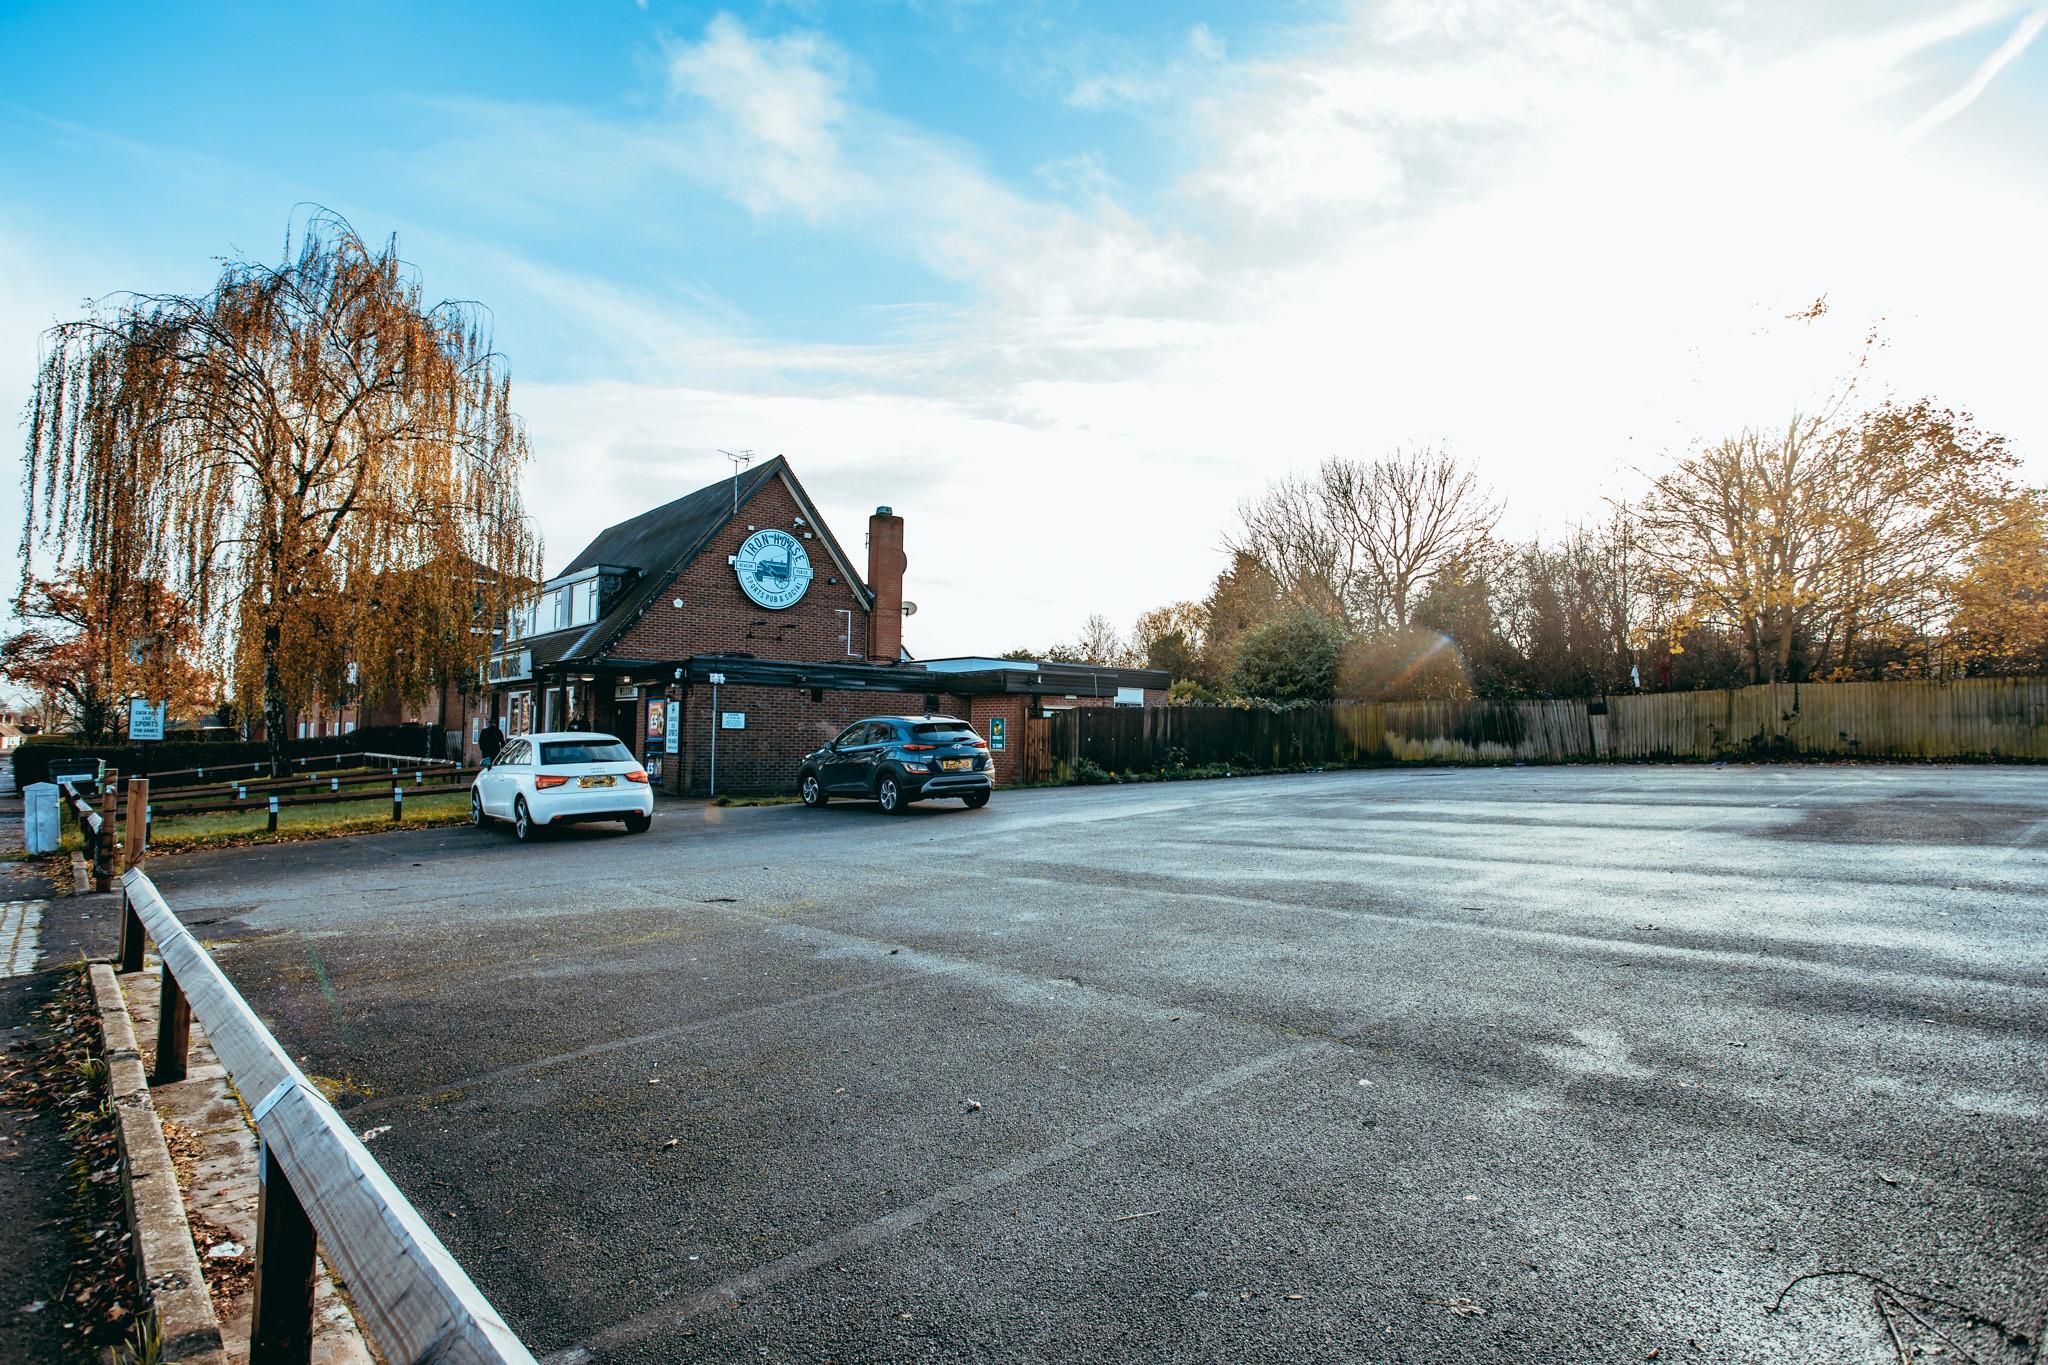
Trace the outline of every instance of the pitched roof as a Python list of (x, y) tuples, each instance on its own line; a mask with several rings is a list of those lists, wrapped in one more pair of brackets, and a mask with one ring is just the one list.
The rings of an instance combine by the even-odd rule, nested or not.
[(759, 466), (743, 471), (734, 479), (724, 479), (603, 530), (557, 577), (564, 577), (587, 568), (602, 565), (630, 567), (650, 574), (676, 562), (733, 519), (736, 500), (741, 505), (787, 463), (780, 455)]
[(601, 531), (572, 562), (549, 581), (602, 565), (637, 569), (638, 577), (605, 616), (581, 631), (564, 631), (532, 640), (532, 662), (537, 667), (574, 659), (595, 659), (601, 656), (652, 604), (761, 488), (777, 477), (784, 479), (861, 600), (870, 600), (869, 591), (782, 456), (777, 456), (732, 478), (724, 479)]

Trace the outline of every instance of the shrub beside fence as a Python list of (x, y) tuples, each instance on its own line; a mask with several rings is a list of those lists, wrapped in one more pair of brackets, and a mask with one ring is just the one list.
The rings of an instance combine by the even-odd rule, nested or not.
[(1084, 759), (1111, 773), (1159, 773), (1181, 768), (1240, 767), (1245, 769), (1360, 766), (1396, 763), (1572, 762), (1820, 758), (2048, 762), (2048, 678), (1962, 680), (1949, 683), (1901, 682), (1767, 685), (1721, 691), (1629, 695), (1576, 700), (1347, 703), (1273, 711), (1221, 707), (1087, 708), (1055, 713), (1046, 724), (1051, 778), (1065, 781)]

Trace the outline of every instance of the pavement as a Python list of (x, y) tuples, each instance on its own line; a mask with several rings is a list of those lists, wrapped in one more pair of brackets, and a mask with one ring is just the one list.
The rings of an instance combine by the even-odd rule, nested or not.
[[(60, 979), (48, 968), (64, 961), (45, 956), (41, 927), (56, 888), (37, 871), (16, 863), (0, 863), (0, 1241), (7, 1249), (0, 1257), (0, 1361), (60, 1359), (74, 1335), (69, 1329), (72, 1310), (63, 1298), (73, 1263), (70, 1149), (63, 1135), (59, 1113), (33, 1101), (34, 1079), (22, 1071), (33, 1063), (38, 1033), (35, 1012), (52, 1000)], [(21, 803), (0, 793), (0, 851), (21, 848)], [(0, 782), (11, 787), (11, 762), (0, 762)], [(76, 935), (67, 927), (60, 946), (73, 946)]]
[[(150, 871), (228, 971), (537, 1354), (557, 1360), (1892, 1361), (1872, 1282), (1846, 1274), (1784, 1286), (1823, 1268), (1874, 1275), (1988, 1361), (2033, 1358), (2048, 1281), (2048, 769), (1845, 766), (1398, 770), (1000, 794), (988, 810), (663, 806), (646, 836), (585, 829), (527, 848), (498, 832), (424, 831), (158, 859)], [(1934, 1342), (1894, 1308), (1891, 1331)]]

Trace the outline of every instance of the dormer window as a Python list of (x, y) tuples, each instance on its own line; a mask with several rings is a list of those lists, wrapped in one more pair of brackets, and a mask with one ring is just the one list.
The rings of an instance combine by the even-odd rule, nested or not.
[(531, 601), (513, 610), (509, 617), (506, 637), (509, 642), (531, 635), (545, 635), (556, 631), (593, 625), (614, 604), (633, 571), (627, 569), (603, 566), (583, 571), (574, 578), (549, 584)]

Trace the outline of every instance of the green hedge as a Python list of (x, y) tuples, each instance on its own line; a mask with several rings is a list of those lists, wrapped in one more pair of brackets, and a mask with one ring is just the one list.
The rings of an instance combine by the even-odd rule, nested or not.
[[(148, 776), (157, 772), (265, 762), (269, 756), (268, 746), (262, 742), (171, 740), (155, 743), (84, 744), (73, 737), (58, 735), (29, 736), (12, 754), (17, 788), (49, 779), (52, 767), (85, 766), (99, 760), (124, 775)], [(345, 736), (287, 740), (282, 749), (288, 758), (345, 753), (376, 752), (417, 757), (441, 757), (442, 737), (435, 727), (423, 725), (365, 727)]]

